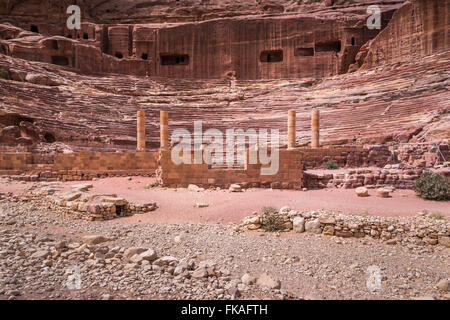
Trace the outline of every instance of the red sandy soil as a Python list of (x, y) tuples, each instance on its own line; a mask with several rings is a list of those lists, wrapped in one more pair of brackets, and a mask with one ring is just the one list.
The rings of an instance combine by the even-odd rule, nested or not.
[[(159, 207), (155, 212), (119, 219), (127, 222), (160, 223), (193, 222), (222, 223), (238, 222), (244, 217), (249, 215), (265, 206), (271, 206), (277, 208), (284, 206), (297, 210), (316, 210), (321, 209), (348, 214), (357, 214), (366, 213), (377, 216), (415, 216), (417, 212), (425, 210), (450, 216), (450, 202), (441, 202), (424, 200), (416, 196), (412, 190), (396, 190), (390, 198), (380, 198), (375, 195), (375, 190), (369, 190), (369, 198), (358, 198), (353, 189), (328, 189), (303, 191), (260, 189), (250, 189), (240, 193), (231, 193), (227, 190), (208, 190), (201, 192), (194, 192), (186, 189), (160, 188), (145, 189), (144, 187), (155, 180), (154, 178), (134, 177), (130, 180), (124, 178), (108, 178), (89, 182), (94, 186), (89, 192), (99, 194), (115, 194), (132, 202), (141, 203), (155, 201)], [(27, 185), (19, 182), (13, 182), (9, 184), (0, 183), (0, 192), (12, 192), (17, 193)], [(196, 203), (205, 203), (210, 206), (206, 208), (195, 208)], [(65, 182), (67, 186), (82, 183), (80, 182)]]

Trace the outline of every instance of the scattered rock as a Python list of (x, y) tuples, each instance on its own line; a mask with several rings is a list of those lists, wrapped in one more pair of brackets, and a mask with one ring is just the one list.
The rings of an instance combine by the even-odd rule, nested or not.
[(368, 194), (368, 189), (365, 187), (359, 187), (355, 189), (355, 193), (356, 193), (358, 197), (366, 197), (370, 194)]
[(293, 230), (298, 233), (301, 233), (305, 231), (305, 218), (301, 217), (295, 217), (293, 220)]
[(255, 283), (257, 279), (256, 278), (256, 277), (251, 276), (251, 275), (247, 273), (245, 274), (241, 277), (241, 279), (242, 283), (246, 285), (251, 285)]
[(109, 241), (109, 239), (101, 235), (88, 235), (90, 236), (85, 236), (81, 239), (84, 243), (94, 245)]
[(447, 292), (445, 291), (449, 291), (450, 287), (449, 284), (449, 280), (447, 279), (443, 279), (439, 281), (436, 286), (437, 286), (438, 289)]
[(311, 221), (307, 221), (305, 224), (305, 231), (313, 233), (322, 233), (322, 231), (320, 227), (320, 223), (319, 219), (315, 219)]
[(270, 277), (267, 273), (264, 273), (260, 275), (257, 280), (257, 285), (261, 287), (262, 288), (276, 289), (280, 289), (281, 287), (281, 282)]
[(240, 192), (242, 191), (242, 187), (240, 185), (236, 184), (231, 184), (229, 188), (229, 191), (234, 192)]

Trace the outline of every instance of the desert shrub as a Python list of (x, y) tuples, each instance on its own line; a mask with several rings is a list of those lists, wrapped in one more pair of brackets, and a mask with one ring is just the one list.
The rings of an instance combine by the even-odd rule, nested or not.
[(158, 181), (154, 181), (156, 182), (153, 182), (145, 186), (144, 185), (144, 189), (156, 188), (157, 187), (160, 185)]
[(370, 214), (368, 210), (366, 210), (362, 212), (361, 215), (361, 216), (365, 217), (370, 216)]
[(330, 170), (338, 169), (339, 167), (339, 166), (333, 159), (329, 159), (325, 164), (326, 169), (332, 169)]
[(432, 213), (428, 215), (428, 217), (434, 219), (439, 220), (443, 220), (444, 218), (444, 216), (442, 214), (438, 213)]
[(431, 173), (425, 173), (420, 176), (416, 181), (414, 186), (414, 190), (418, 196), (425, 199), (442, 201), (445, 200), (450, 200), (450, 178), (439, 174)]
[(262, 210), (261, 224), (261, 228), (266, 231), (271, 232), (279, 231), (284, 229), (284, 219), (278, 214), (278, 210), (272, 207), (264, 207)]
[(7, 70), (3, 69), (0, 68), (0, 78), (8, 80), (10, 79), (9, 74), (9, 72)]

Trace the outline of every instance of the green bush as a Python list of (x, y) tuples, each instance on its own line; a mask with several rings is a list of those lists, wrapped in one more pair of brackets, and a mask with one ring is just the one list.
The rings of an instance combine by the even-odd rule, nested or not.
[(145, 186), (144, 185), (144, 189), (156, 188), (156, 187), (160, 186), (159, 182), (157, 181), (154, 182), (149, 184)]
[(450, 178), (439, 174), (431, 173), (425, 173), (420, 176), (416, 181), (414, 186), (414, 190), (417, 195), (425, 199), (432, 200), (439, 200), (441, 201), (446, 200), (450, 200)]
[(278, 210), (272, 207), (264, 207), (262, 210), (261, 228), (266, 231), (270, 232), (274, 232), (279, 231), (285, 229), (284, 222), (283, 218), (278, 214)]
[(10, 79), (9, 74), (10, 73), (6, 70), (0, 68), (0, 78), (8, 80)]
[(333, 159), (329, 159), (325, 164), (326, 169), (335, 170), (333, 169), (338, 169), (339, 167), (339, 166)]

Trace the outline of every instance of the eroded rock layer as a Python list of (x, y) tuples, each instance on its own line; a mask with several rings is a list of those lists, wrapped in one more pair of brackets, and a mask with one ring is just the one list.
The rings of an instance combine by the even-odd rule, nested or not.
[[(159, 110), (169, 110), (169, 131), (179, 128), (192, 129), (194, 120), (204, 120), (204, 129), (251, 128), (280, 129), (285, 144), (287, 110), (297, 110), (297, 144), (304, 146), (310, 142), (310, 116), (312, 108), (321, 108), (321, 144), (425, 142), (446, 141), (449, 137), (449, 97), (448, 83), (450, 62), (448, 36), (449, 0), (381, 1), (278, 1), (278, 10), (273, 2), (234, 1), (232, 5), (225, 2), (210, 1), (208, 6), (191, 2), (155, 4), (148, 1), (101, 1), (79, 2), (84, 18), (81, 30), (70, 31), (65, 29), (66, 3), (47, 1), (39, 7), (37, 1), (10, 1), (0, 6), (0, 144), (14, 149), (22, 148), (44, 151), (49, 143), (59, 152), (68, 149), (110, 151), (136, 148), (136, 110), (144, 110), (147, 116), (147, 146), (152, 149), (159, 147)], [(382, 30), (369, 30), (366, 25), (367, 6), (377, 4), (382, 10)]]

